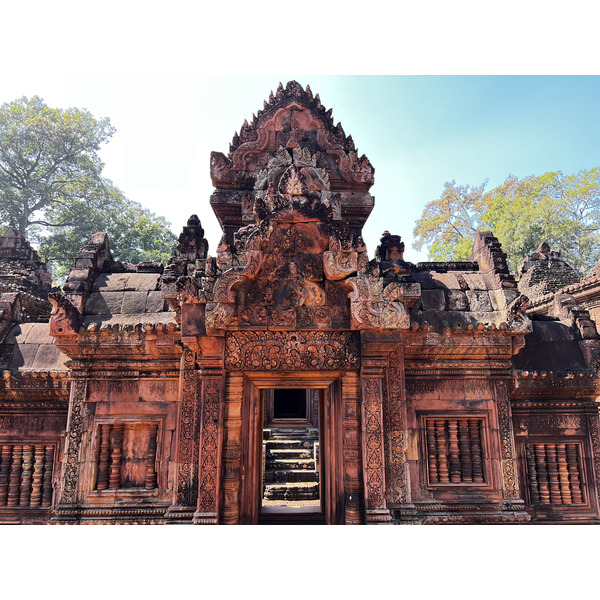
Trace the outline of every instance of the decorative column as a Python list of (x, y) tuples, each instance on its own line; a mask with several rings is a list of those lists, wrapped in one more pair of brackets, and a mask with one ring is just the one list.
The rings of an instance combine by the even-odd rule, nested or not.
[(342, 377), (343, 452), (344, 462), (343, 466), (344, 474), (345, 509), (345, 525), (363, 524), (363, 496), (361, 476), (361, 437), (360, 402), (360, 381), (357, 373), (351, 372), (345, 372)]
[(362, 393), (362, 428), (363, 450), (363, 468), (365, 484), (366, 512), (367, 523), (378, 523), (391, 521), (391, 516), (386, 504), (385, 495), (385, 465), (383, 415), (383, 391), (385, 359), (374, 357), (363, 357), (361, 373)]
[(198, 360), (200, 366), (201, 412), (201, 424), (199, 450), (198, 496), (196, 513), (194, 513), (193, 522), (197, 524), (218, 524), (219, 506), (222, 424), (222, 397), (224, 373), (222, 360), (211, 358)]
[(223, 466), (223, 500), (221, 510), (221, 520), (223, 524), (238, 524), (240, 517), (239, 499), (240, 492), (241, 440), (243, 381), (243, 373), (231, 373), (227, 374), (226, 384), (224, 415)]
[(184, 344), (181, 360), (180, 383), (180, 400), (178, 424), (177, 462), (178, 468), (174, 503), (168, 510), (166, 516), (172, 520), (192, 519), (197, 504), (198, 476), (198, 437), (200, 425), (199, 420), (199, 386), (196, 362), (197, 353)]

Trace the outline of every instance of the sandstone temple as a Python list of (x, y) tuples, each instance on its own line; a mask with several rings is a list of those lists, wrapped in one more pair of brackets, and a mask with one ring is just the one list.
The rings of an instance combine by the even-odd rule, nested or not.
[(476, 234), (469, 262), (406, 262), (401, 237), (385, 231), (371, 258), (360, 233), (373, 207), (374, 168), (312, 92), (292, 81), (278, 89), (232, 140), (228, 154), (212, 152), (210, 168), (214, 191), (209, 200), (224, 233), (213, 256), (197, 216), (190, 217), (168, 264), (115, 262), (109, 246), (110, 232), (95, 234), (77, 256), (62, 291), (53, 287), (46, 268), (28, 242), (12, 228), (0, 237), (0, 523), (268, 524), (595, 523), (600, 519), (599, 355), (600, 265), (584, 278), (544, 242), (511, 275), (499, 242), (490, 231)]

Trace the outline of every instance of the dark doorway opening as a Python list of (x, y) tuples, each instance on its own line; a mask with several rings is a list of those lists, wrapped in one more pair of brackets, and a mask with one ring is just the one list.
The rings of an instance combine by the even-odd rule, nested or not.
[(273, 400), (274, 405), (273, 410), (273, 415), (274, 419), (307, 419), (307, 398), (306, 390), (302, 389), (275, 389)]

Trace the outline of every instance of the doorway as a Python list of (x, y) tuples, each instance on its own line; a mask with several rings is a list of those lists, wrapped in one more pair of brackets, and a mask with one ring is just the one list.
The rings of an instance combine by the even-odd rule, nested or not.
[[(246, 372), (243, 376), (243, 388), (239, 429), (228, 428), (236, 423), (235, 418), (226, 419), (225, 450), (235, 459), (235, 441), (238, 430), (240, 435), (239, 466), (239, 504), (233, 495), (224, 494), (225, 510), (234, 512), (239, 507), (239, 524), (336, 524), (344, 522), (344, 466), (342, 429), (342, 376), (337, 372), (315, 372)], [(312, 429), (316, 452), (315, 469), (318, 473), (318, 498), (312, 507), (297, 507), (281, 504), (263, 505), (266, 465), (266, 442), (282, 424), (290, 429)], [(275, 393), (282, 390), (294, 390), (296, 407), (289, 405), (275, 412)], [(237, 387), (231, 383), (231, 401), (236, 399)], [(306, 414), (302, 412), (299, 396), (304, 398)], [(278, 400), (285, 400), (285, 392), (278, 392)], [(290, 419), (282, 423), (281, 419)]]
[(309, 520), (322, 517), (323, 513), (319, 416), (321, 404), (321, 390), (301, 388), (275, 388), (262, 390), (263, 419), (261, 472), (262, 476), (262, 491), (260, 511), (260, 521), (271, 518)]

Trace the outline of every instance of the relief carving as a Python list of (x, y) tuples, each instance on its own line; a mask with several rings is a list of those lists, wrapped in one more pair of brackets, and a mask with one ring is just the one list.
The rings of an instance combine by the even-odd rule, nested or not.
[(77, 334), (79, 330), (80, 320), (80, 314), (76, 307), (60, 292), (50, 292), (48, 298), (53, 307), (50, 322), (50, 335), (70, 335)]
[(226, 337), (225, 358), (225, 365), (229, 370), (328, 370), (357, 368), (360, 363), (360, 347), (357, 335), (349, 332), (304, 331), (294, 332), (260, 331), (239, 331), (228, 333)]

